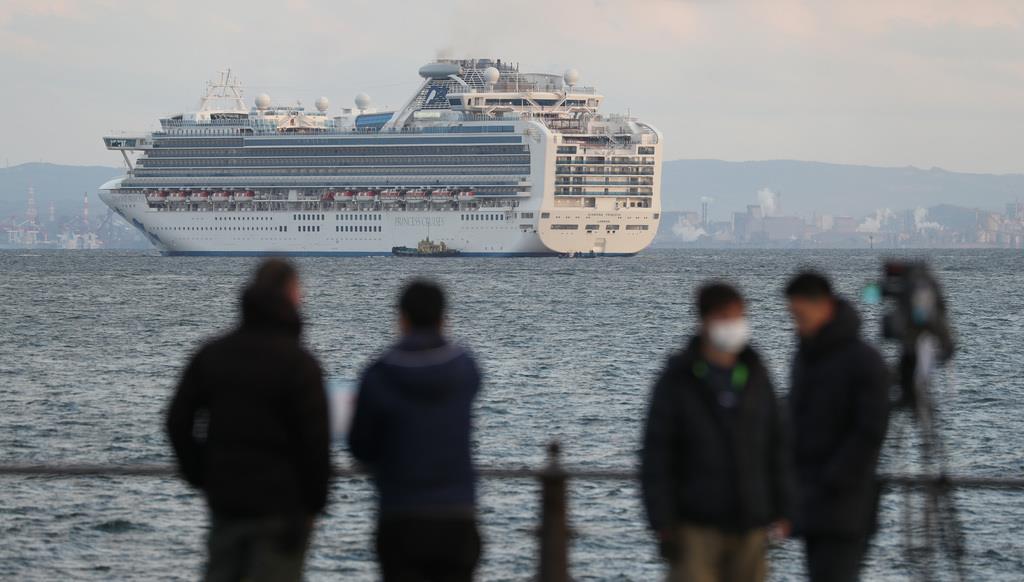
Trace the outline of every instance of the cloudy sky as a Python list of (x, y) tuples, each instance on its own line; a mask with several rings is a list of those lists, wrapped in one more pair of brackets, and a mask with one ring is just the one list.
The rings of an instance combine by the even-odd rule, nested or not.
[(112, 131), (151, 129), (157, 116), (193, 107), (206, 79), (228, 65), (240, 74), (250, 97), (264, 90), (278, 100), (300, 99), (310, 105), (320, 94), (330, 97), (333, 107), (348, 106), (354, 94), (364, 90), (380, 105), (398, 105), (417, 86), (416, 68), (439, 55), (498, 57), (520, 62), (524, 70), (559, 72), (572, 66), (605, 94), (608, 111), (628, 111), (655, 124), (665, 133), (668, 158), (791, 159), (895, 166), (910, 165), (982, 172), (1024, 172), (1024, 2), (1013, 0), (765, 0), (518, 0), (511, 2), (440, 0), (425, 2), (295, 0), (284, 2), (234, 1), (0, 0), (0, 110), (4, 113), (0, 142), (0, 164), (33, 161), (116, 165), (120, 157), (103, 149), (99, 137)]

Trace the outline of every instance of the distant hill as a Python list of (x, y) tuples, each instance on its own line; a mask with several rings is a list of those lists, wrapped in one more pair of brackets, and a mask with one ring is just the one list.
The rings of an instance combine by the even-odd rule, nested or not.
[[(1024, 174), (999, 175), (960, 173), (934, 169), (872, 167), (783, 160), (743, 162), (712, 160), (673, 160), (664, 163), (663, 205), (666, 210), (699, 210), (701, 196), (711, 197), (710, 215), (713, 220), (728, 220), (733, 212), (758, 203), (757, 190), (768, 188), (780, 195), (781, 213), (807, 215), (814, 212), (861, 217), (881, 208), (904, 209), (950, 205), (998, 209), (1008, 202), (1024, 198)], [(24, 214), (27, 190), (30, 185), (35, 188), (37, 203), (42, 216), (52, 199), (59, 215), (78, 214), (84, 192), (95, 193), (100, 184), (123, 173), (123, 167), (69, 166), (40, 163), (30, 163), (0, 169), (0, 219)], [(90, 197), (96, 212), (105, 212), (98, 200)]]
[(57, 217), (77, 216), (81, 211), (83, 194), (89, 192), (91, 211), (105, 216), (106, 210), (95, 195), (98, 187), (108, 180), (124, 173), (123, 168), (98, 166), (72, 166), (43, 163), (29, 163), (0, 169), (0, 220), (4, 220), (13, 215), (24, 216), (29, 186), (34, 188), (37, 206), (41, 217), (45, 217), (50, 201), (54, 203)]
[(995, 175), (951, 172), (935, 168), (926, 170), (912, 167), (878, 167), (781, 160), (741, 162), (713, 160), (675, 160), (664, 163), (662, 194), (665, 210), (699, 210), (702, 196), (710, 197), (709, 215), (712, 220), (728, 220), (733, 212), (745, 209), (748, 204), (758, 204), (758, 190), (768, 188), (779, 195), (782, 214), (809, 215), (814, 212), (861, 217), (883, 207), (895, 210), (944, 205), (955, 205), (996, 210), (1017, 199), (1024, 199), (1024, 174)]

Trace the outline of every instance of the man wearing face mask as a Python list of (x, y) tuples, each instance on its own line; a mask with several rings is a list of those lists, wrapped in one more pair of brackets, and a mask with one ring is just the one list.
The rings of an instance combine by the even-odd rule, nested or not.
[(773, 388), (759, 356), (748, 344), (750, 333), (742, 297), (734, 287), (718, 282), (703, 285), (696, 295), (701, 327), (682, 352), (671, 356), (653, 388), (641, 451), (641, 474), (643, 499), (650, 525), (658, 538), (661, 555), (669, 562), (669, 581), (760, 581), (766, 578), (765, 553), (769, 531), (781, 536), (788, 535), (791, 491), (788, 449)]
[(860, 320), (852, 305), (834, 294), (827, 279), (818, 273), (804, 271), (792, 279), (785, 291), (800, 341), (792, 370), (792, 383), (789, 401), (793, 427), (794, 461), (800, 492), (796, 514), (797, 535), (804, 537), (809, 577), (812, 582), (853, 582), (858, 579), (860, 567), (875, 521), (878, 493), (875, 473), (887, 426), (890, 386), (887, 369), (881, 355), (859, 337)]

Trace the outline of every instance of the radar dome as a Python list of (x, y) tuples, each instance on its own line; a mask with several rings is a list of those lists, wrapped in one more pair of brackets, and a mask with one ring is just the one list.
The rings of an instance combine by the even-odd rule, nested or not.
[(264, 110), (268, 108), (271, 103), (271, 99), (269, 95), (264, 93), (258, 95), (255, 99), (255, 104), (258, 110)]
[(492, 85), (496, 84), (500, 76), (500, 73), (497, 68), (493, 67), (487, 67), (483, 72), (483, 78), (486, 83)]
[(358, 93), (355, 97), (354, 101), (357, 109), (363, 110), (368, 108), (371, 103), (371, 99), (367, 94), (363, 93)]
[(329, 105), (329, 101), (327, 97), (321, 96), (316, 100), (315, 105), (318, 111), (323, 112), (327, 111)]
[(580, 75), (579, 71), (575, 69), (569, 69), (564, 72), (563, 79), (566, 85), (573, 86), (579, 81)]

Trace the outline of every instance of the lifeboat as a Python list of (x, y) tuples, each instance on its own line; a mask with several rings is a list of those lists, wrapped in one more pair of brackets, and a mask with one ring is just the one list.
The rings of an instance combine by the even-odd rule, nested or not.
[(355, 193), (354, 198), (357, 202), (369, 202), (375, 200), (377, 197), (377, 192), (372, 190), (362, 190)]
[(255, 197), (255, 192), (251, 190), (247, 190), (239, 193), (235, 196), (236, 200), (243, 202), (252, 201)]
[(183, 202), (187, 200), (189, 196), (187, 192), (183, 190), (171, 192), (167, 200), (174, 202)]
[(159, 191), (152, 191), (147, 194), (147, 201), (153, 203), (163, 203), (167, 198), (169, 193), (163, 189)]
[(231, 200), (231, 193), (227, 191), (219, 191), (212, 194), (211, 199), (214, 202), (225, 202)]
[(335, 199), (341, 201), (348, 202), (352, 201), (355, 197), (355, 192), (351, 190), (346, 190), (338, 194), (337, 194)]
[(463, 202), (467, 201), (471, 201), (475, 200), (475, 192), (470, 190), (465, 191), (460, 191), (458, 194), (458, 200)]
[(192, 193), (190, 197), (190, 201), (195, 202), (204, 202), (208, 201), (210, 197), (210, 191), (201, 190)]
[(446, 203), (452, 201), (452, 193), (448, 190), (433, 190), (430, 195), (430, 201), (436, 203)]
[(332, 201), (336, 199), (337, 192), (333, 191), (328, 191), (323, 194), (321, 199), (323, 200), (321, 201)]
[(406, 192), (405, 196), (405, 200), (407, 204), (418, 204), (424, 202), (427, 198), (427, 193), (423, 190), (411, 190)]
[(400, 198), (400, 194), (398, 190), (390, 189), (381, 192), (380, 197), (382, 203), (387, 204), (394, 204), (398, 202)]

